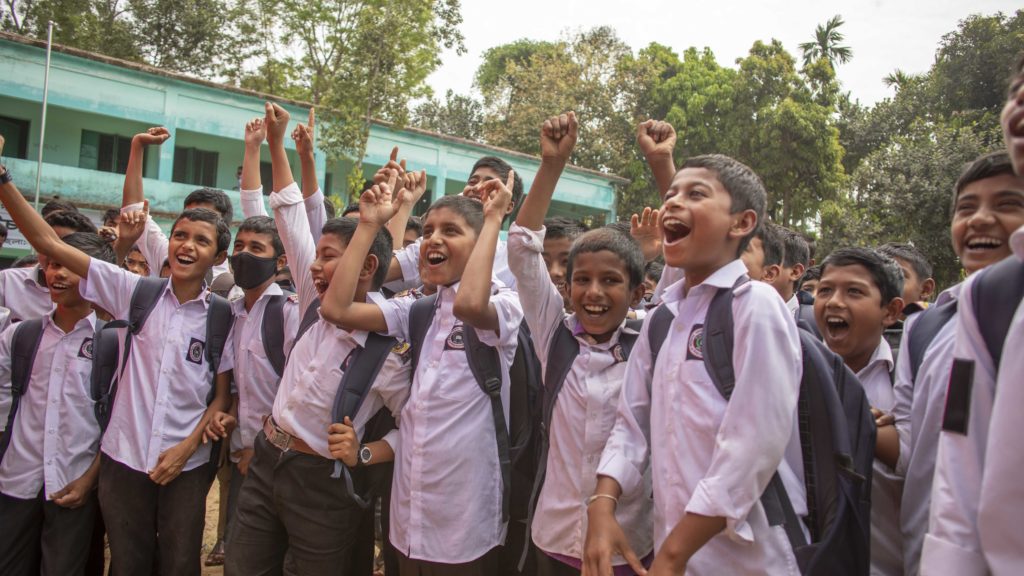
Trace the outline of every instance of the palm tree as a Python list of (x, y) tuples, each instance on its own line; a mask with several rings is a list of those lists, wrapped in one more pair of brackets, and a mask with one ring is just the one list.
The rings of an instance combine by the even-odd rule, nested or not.
[(894, 88), (898, 92), (908, 86), (917, 79), (916, 75), (907, 73), (898, 68), (883, 78), (884, 84), (888, 87)]
[(844, 36), (838, 29), (845, 23), (840, 15), (836, 15), (824, 24), (816, 27), (814, 41), (802, 43), (798, 46), (803, 53), (803, 62), (805, 66), (821, 58), (825, 58), (834, 68), (837, 63), (842, 64), (848, 62), (853, 56), (852, 48), (845, 46), (838, 45), (844, 40)]

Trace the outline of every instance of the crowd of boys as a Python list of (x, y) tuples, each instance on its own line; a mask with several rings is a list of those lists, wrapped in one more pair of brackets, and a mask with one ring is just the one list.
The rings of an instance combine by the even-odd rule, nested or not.
[[(371, 574), (376, 541), (387, 575), (800, 574), (807, 566), (793, 539), (813, 537), (810, 463), (802, 452), (806, 331), (834, 356), (869, 403), (874, 463), (863, 477), (871, 525), (861, 574), (1016, 574), (1024, 569), (1024, 539), (1013, 523), (1024, 499), (1018, 478), (1024, 462), (1013, 442), (1024, 374), (1024, 312), (1019, 305), (1024, 278), (1024, 60), (1016, 70), (1002, 118), (1006, 149), (984, 155), (965, 167), (953, 191), (950, 237), (967, 279), (938, 293), (926, 258), (911, 243), (837, 249), (816, 264), (812, 240), (764, 219), (768, 192), (750, 168), (726, 155), (703, 155), (673, 165), (674, 128), (662, 121), (640, 123), (636, 139), (662, 194), (662, 204), (623, 223), (588, 230), (581, 221), (547, 217), (557, 183), (576, 146), (579, 125), (572, 111), (546, 120), (540, 130), (541, 164), (524, 200), (522, 179), (505, 161), (491, 156), (478, 160), (461, 194), (441, 197), (417, 220), (411, 212), (426, 190), (427, 174), (408, 169), (395, 150), (345, 216), (336, 219), (316, 181), (313, 112), (291, 130), (288, 112), (273, 103), (246, 125), (239, 183), (243, 220), (232, 232), (233, 206), (225, 193), (205, 188), (189, 194), (167, 237), (149, 215), (142, 176), (143, 156), (171, 135), (155, 127), (132, 138), (120, 211), (110, 211), (100, 229), (67, 202), (52, 201), (38, 215), (0, 167), (0, 200), (39, 258), (0, 272), (0, 574), (102, 574), (105, 532), (112, 574), (199, 574), (207, 492), (216, 473), (223, 489), (226, 574)], [(724, 394), (708, 348), (720, 329), (716, 304), (724, 293), (732, 324), (728, 339), (730, 387)], [(793, 519), (780, 524), (765, 495), (778, 478)], [(102, 371), (100, 343), (114, 332), (116, 364)], [(295, 142), (302, 178), (296, 183), (284, 146), (289, 135)], [(539, 414), (526, 425), (531, 448), (518, 450), (523, 412)], [(269, 148), (273, 182), (260, 181), (262, 147)], [(996, 313), (978, 312), (1004, 292), (1011, 304)], [(993, 322), (1006, 328), (993, 345)]]

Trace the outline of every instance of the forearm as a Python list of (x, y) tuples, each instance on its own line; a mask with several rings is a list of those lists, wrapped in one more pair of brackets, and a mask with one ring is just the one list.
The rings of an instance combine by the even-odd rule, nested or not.
[(674, 160), (670, 154), (657, 154), (645, 157), (651, 170), (658, 188), (659, 194), (663, 197), (670, 187), (675, 176), (676, 169), (674, 164)]
[(462, 275), (459, 288), (453, 304), (453, 314), (466, 324), (482, 330), (497, 330), (498, 326), (497, 312), (490, 306), (491, 282), (494, 259), (501, 221), (499, 215), (488, 215)]
[(132, 251), (133, 243), (129, 241), (125, 241), (120, 235), (112, 244), (115, 254), (115, 263), (119, 266), (123, 264), (128, 255)]
[(704, 516), (687, 512), (666, 539), (658, 555), (663, 556), (673, 570), (682, 572), (690, 558), (712, 538), (726, 528), (726, 519), (721, 517), (714, 517)]
[(260, 170), (260, 146), (246, 145), (245, 152), (243, 157), (242, 172), (240, 187), (243, 190), (261, 190), (262, 186)]
[(517, 216), (516, 223), (531, 230), (538, 230), (543, 226), (543, 222), (549, 208), (558, 181), (565, 166), (565, 160), (550, 158), (544, 158)]
[(294, 182), (289, 161), (284, 146), (282, 142), (271, 142), (269, 145), (271, 155), (273, 186), (273, 191), (280, 191)]
[(133, 138), (130, 146), (130, 150), (123, 187), (122, 206), (126, 206), (144, 201), (143, 182), (143, 163), (145, 146)]
[[(388, 223), (388, 230), (392, 239), (392, 243), (391, 250), (393, 251), (401, 247), (401, 239), (404, 238), (406, 227), (412, 212), (413, 204), (403, 204)], [(385, 264), (390, 266), (390, 262)]]
[(898, 432), (895, 426), (891, 425), (887, 425), (877, 429), (877, 435), (875, 451), (875, 457), (881, 461), (892, 469), (895, 469), (899, 459), (900, 447)]
[(79, 479), (86, 481), (91, 486), (95, 486), (97, 482), (98, 478), (101, 454), (99, 451), (98, 451), (89, 467), (86, 471)]
[(316, 171), (315, 160), (313, 154), (300, 154), (301, 180), (301, 186), (303, 197), (308, 198), (314, 195), (319, 188)]
[(369, 449), (371, 454), (371, 458), (365, 465), (370, 466), (394, 461), (395, 453), (390, 444), (383, 440), (379, 440), (365, 444)]

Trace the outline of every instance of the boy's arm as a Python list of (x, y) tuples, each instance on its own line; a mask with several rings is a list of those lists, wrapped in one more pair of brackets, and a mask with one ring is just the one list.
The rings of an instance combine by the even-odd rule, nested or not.
[[(122, 217), (137, 218), (139, 213), (144, 209), (143, 174), (144, 148), (149, 145), (162, 145), (170, 136), (168, 131), (160, 126), (135, 135), (132, 140), (123, 189), (122, 206)], [(168, 240), (159, 227), (148, 215), (138, 246), (149, 264), (152, 276), (158, 276), (163, 262), (168, 256)]]
[(511, 201), (511, 190), (514, 180), (514, 171), (510, 170), (506, 184), (497, 179), (489, 180), (480, 186), (480, 193), (484, 201), (484, 223), (461, 277), (460, 284), (454, 300), (453, 311), (454, 315), (465, 323), (481, 331), (498, 331), (500, 327), (500, 319), (496, 308), (490, 301), (494, 260), (500, 228), (508, 206)]
[(388, 229), (392, 237), (392, 250), (403, 248), (402, 241), (405, 234), (407, 224), (414, 208), (426, 191), (426, 173), (424, 169), (419, 172), (406, 172), (403, 178), (405, 187), (409, 194), (403, 194), (403, 200), (396, 213), (388, 223)]
[(314, 145), (315, 116), (314, 109), (310, 108), (307, 124), (298, 123), (293, 131), (292, 136), (300, 162), (303, 198), (310, 198), (320, 189), (318, 183), (315, 164)]
[(651, 169), (657, 185), (659, 192), (663, 197), (670, 187), (676, 171), (673, 158), (673, 152), (676, 141), (676, 134), (671, 124), (663, 121), (648, 120), (638, 125), (637, 134), (637, 142)]
[(507, 255), (509, 268), (516, 280), (517, 293), (528, 296), (519, 299), (538, 357), (545, 363), (551, 336), (565, 317), (563, 298), (549, 276), (542, 255), (543, 250), (544, 230), (536, 232), (519, 225), (517, 220), (510, 228), (507, 240)]
[(262, 145), (266, 137), (266, 128), (263, 118), (258, 117), (246, 123), (244, 140), (245, 145), (240, 186), (240, 194), (244, 218), (267, 215), (264, 200), (260, 169), (260, 154)]
[(578, 123), (574, 112), (570, 112), (547, 119), (542, 126), (540, 138), (542, 161), (528, 194), (523, 202), (516, 219), (518, 225), (531, 230), (540, 230), (550, 205), (557, 183), (574, 148), (578, 137)]

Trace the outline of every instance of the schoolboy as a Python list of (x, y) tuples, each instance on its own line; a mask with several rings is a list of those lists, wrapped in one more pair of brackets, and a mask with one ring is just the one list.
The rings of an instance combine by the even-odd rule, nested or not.
[(411, 216), (406, 224), (406, 228), (402, 243), (402, 247), (404, 248), (412, 244), (422, 236), (422, 223), (418, 217)]
[(772, 280), (772, 284), (786, 303), (791, 312), (795, 315), (801, 304), (796, 296), (797, 284), (810, 264), (810, 252), (808, 244), (803, 236), (792, 230), (779, 226), (779, 231), (783, 244), (783, 259), (780, 274)]
[(644, 280), (644, 302), (649, 304), (653, 296), (654, 291), (660, 281), (664, 267), (663, 261), (659, 260), (653, 260), (645, 265)]
[[(957, 320), (961, 306), (959, 302), (963, 284), (959, 283), (940, 293), (928, 314), (937, 314), (950, 307), (949, 319), (935, 331), (915, 373), (912, 369), (909, 345), (915, 338), (915, 324), (924, 314), (916, 314), (908, 320), (897, 366), (894, 390), (896, 401), (891, 413), (900, 439), (895, 447), (878, 446), (883, 450), (897, 450), (896, 472), (905, 478), (900, 519), (904, 542), (905, 574), (917, 574), (928, 524), (939, 439), (946, 402), (946, 393), (953, 362)], [(1002, 152), (981, 156), (965, 168), (953, 189), (951, 228), (952, 248), (963, 264), (966, 272), (971, 274), (1010, 255), (1009, 238), (1014, 229), (1024, 224), (1024, 180), (1015, 177), (1009, 156)], [(976, 240), (984, 236), (1001, 241), (996, 248), (985, 247)], [(968, 255), (968, 240), (973, 246)]]
[[(401, 416), (391, 504), (391, 541), (399, 553), (400, 574), (404, 576), (427, 573), (492, 575), (498, 573), (498, 548), (504, 541), (507, 526), (502, 517), (502, 484), (492, 403), (476, 382), (466, 357), (466, 330), (473, 330), (481, 343), (498, 349), (501, 377), (501, 398), (506, 420), (509, 395), (508, 370), (514, 356), (522, 310), (517, 296), (492, 276), (499, 229), (511, 206), (515, 175), (511, 171), (504, 182), (493, 178), (481, 183), (472, 180), (474, 200), (464, 195), (441, 197), (426, 212), (418, 262), (423, 263), (422, 280), (438, 288), (435, 313), (423, 341), (408, 403)], [(355, 277), (343, 274), (333, 280), (321, 311), (325, 318), (349, 328), (382, 332), (406, 341), (410, 339), (410, 309), (416, 298), (410, 297), (369, 304), (355, 301)], [(365, 258), (372, 239), (400, 208), (401, 196), (394, 200), (386, 186), (363, 194), (360, 203), (360, 224), (345, 252), (340, 269), (358, 269)]]
[(150, 268), (144, 256), (138, 246), (134, 245), (125, 258), (123, 262), (123, 267), (130, 272), (143, 276), (150, 276)]
[[(205, 350), (208, 297), (202, 286), (209, 267), (225, 258), (230, 235), (226, 225), (215, 212), (199, 209), (185, 211), (174, 223), (168, 249), (171, 278), (144, 325), (133, 338), (133, 345), (123, 364), (118, 391), (112, 407), (110, 423), (103, 437), (99, 477), (99, 498), (111, 545), (111, 561), (115, 573), (136, 574), (152, 572), (157, 546), (161, 574), (198, 574), (205, 511), (204, 504), (209, 484), (210, 445), (203, 445), (206, 423), (215, 412), (228, 409), (231, 345), (225, 345), (225, 358), (215, 384), (213, 402), (206, 404), (211, 385)], [(114, 265), (93, 258), (63, 243), (32, 209), (11, 182), (0, 187), (2, 201), (33, 247), (81, 277), (78, 288), (82, 296), (118, 319), (128, 318), (132, 293), (140, 278)]]
[[(161, 146), (171, 135), (165, 128), (155, 127), (134, 136), (131, 143), (122, 198), (121, 219), (128, 218), (130, 223), (144, 218), (146, 224), (145, 229), (138, 243), (142, 250), (147, 262), (160, 262), (167, 256), (168, 240), (160, 228), (144, 209), (143, 174), (143, 160), (145, 147), (150, 145)], [(183, 202), (184, 210), (203, 208), (216, 212), (229, 228), (232, 222), (232, 207), (230, 199), (224, 192), (210, 188), (201, 188), (190, 193)], [(219, 261), (212, 267), (212, 276), (216, 277), (229, 272), (227, 261)]]
[(584, 232), (578, 222), (562, 217), (553, 217), (544, 219), (544, 234), (542, 255), (550, 279), (562, 295), (565, 310), (572, 311), (571, 302), (568, 293), (567, 279), (568, 257), (573, 242)]
[(911, 315), (926, 309), (935, 289), (936, 284), (932, 276), (932, 267), (923, 253), (914, 244), (889, 242), (877, 248), (878, 252), (895, 260), (903, 272), (904, 282), (902, 297), (905, 303), (904, 309), (901, 315), (902, 321)]
[(817, 287), (821, 274), (820, 266), (815, 265), (808, 268), (805, 272), (800, 281), (800, 291), (809, 294), (812, 298), (816, 293)]
[[(639, 574), (643, 571), (614, 516), (618, 497), (641, 490), (644, 471), (649, 462), (653, 479), (655, 560), (647, 574), (798, 573), (793, 553), (779, 526), (769, 528), (760, 498), (774, 472), (796, 477), (783, 455), (796, 432), (795, 412), (800, 379), (800, 350), (796, 325), (770, 285), (749, 281), (734, 291), (736, 386), (728, 402), (712, 385), (702, 359), (703, 322), (710, 300), (719, 289), (732, 289), (747, 271), (740, 258), (765, 213), (766, 193), (758, 177), (747, 166), (720, 154), (687, 159), (668, 190), (661, 213), (666, 265), (683, 270), (684, 278), (664, 291), (663, 304), (676, 315), (658, 360), (652, 359), (646, 324), (631, 354), (620, 398), (616, 423), (598, 466), (599, 481), (590, 502), (585, 567), (587, 574), (609, 574), (611, 554), (620, 553)], [(789, 494), (799, 515), (806, 507), (802, 494)]]
[[(542, 163), (508, 236), (509, 265), (521, 294), (530, 295), (520, 300), (541, 365), (548, 366), (551, 340), (564, 325), (578, 341), (579, 353), (568, 373), (551, 416), (545, 478), (536, 505), (531, 531), (537, 554), (538, 575), (580, 574), (586, 522), (586, 498), (594, 492), (598, 460), (615, 420), (615, 406), (626, 365), (620, 336), (626, 331), (636, 334), (625, 326), (627, 312), (642, 299), (643, 256), (635, 242), (619, 233), (605, 228), (587, 232), (572, 243), (559, 278), (567, 282), (572, 314), (566, 313), (562, 294), (544, 251), (549, 245), (546, 236), (548, 220), (544, 219), (557, 183), (576, 141), (578, 128), (574, 112), (547, 119), (541, 130)], [(650, 551), (650, 502), (644, 491), (639, 491), (623, 499), (617, 518), (631, 536), (631, 547), (645, 557)], [(620, 557), (618, 572), (633, 573)], [(545, 383), (546, 390), (552, 390), (553, 383)]]
[[(847, 367), (856, 374), (874, 411), (889, 412), (894, 404), (892, 381), (893, 355), (890, 346), (883, 336), (885, 329), (897, 321), (902, 307), (902, 272), (895, 261), (872, 250), (860, 248), (838, 249), (823, 261), (814, 307), (815, 318), (826, 345), (843, 359)], [(871, 498), (871, 573), (881, 575), (898, 575), (903, 573), (902, 540), (899, 525), (899, 511), (902, 483), (891, 466), (875, 458)], [(894, 437), (896, 433), (892, 426), (879, 427), (878, 436)]]
[(782, 272), (783, 256), (784, 247), (780, 229), (771, 222), (764, 222), (757, 230), (741, 256), (751, 279), (763, 281), (774, 286), (773, 282), (777, 279)]
[[(97, 318), (90, 305), (78, 292), (79, 277), (52, 258), (45, 271), (55, 311), (43, 317), (43, 330), (10, 434), (7, 450), (0, 460), (0, 572), (6, 575), (59, 574), (81, 573), (85, 565), (98, 506), (95, 491), (99, 465), (98, 454), (100, 429), (92, 409), (90, 393), (91, 349)], [(66, 243), (99, 260), (113, 263), (114, 255), (109, 245), (96, 234), (74, 233), (64, 237)], [(9, 386), (12, 372), (12, 342), (16, 326), (0, 333), (0, 380)]]
[[(235, 574), (280, 573), (287, 554), (290, 569), (301, 574), (329, 574), (348, 564), (361, 511), (345, 489), (345, 480), (331, 477), (335, 462), (328, 445), (328, 433), (335, 396), (350, 356), (365, 344), (368, 333), (344, 330), (321, 316), (292, 348), (270, 415), (262, 424), (263, 433), (258, 433), (226, 548), (226, 571)], [(329, 220), (314, 247), (301, 193), (292, 178), (283, 140), (289, 117), (281, 107), (267, 103), (265, 123), (271, 156), (275, 192), (269, 197), (282, 242), (294, 270), (300, 305), (303, 309), (325, 293), (337, 275), (357, 275), (361, 299), (382, 282), (385, 270), (378, 265), (390, 257), (391, 239), (385, 232), (374, 238), (373, 253), (357, 266), (334, 274), (355, 230), (355, 222), (347, 218)], [(385, 405), (395, 413), (400, 411), (408, 394), (409, 368), (401, 355), (390, 352), (355, 418), (354, 427), (361, 433), (366, 421)]]

